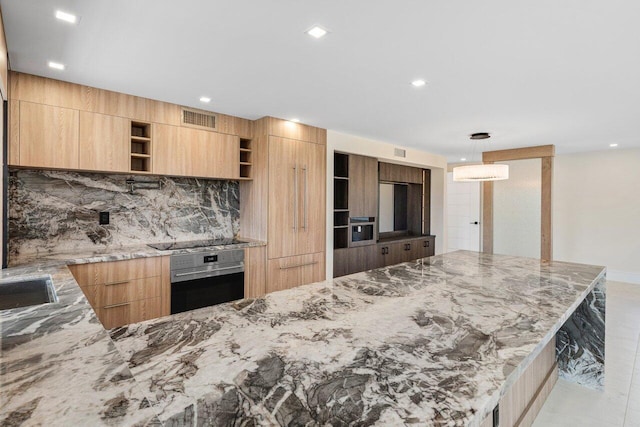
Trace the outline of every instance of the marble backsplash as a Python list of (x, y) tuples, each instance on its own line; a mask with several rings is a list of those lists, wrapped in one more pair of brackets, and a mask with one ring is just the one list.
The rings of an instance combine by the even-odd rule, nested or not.
[[(11, 172), (8, 185), (9, 247), (9, 264), (19, 263), (20, 257), (83, 250), (93, 251), (103, 248), (114, 248), (143, 243), (235, 237), (239, 231), (239, 186), (237, 181), (208, 180), (151, 176), (135, 176), (36, 170), (16, 170)], [(99, 212), (110, 212), (110, 225), (99, 225)], [(127, 180), (135, 181), (133, 190)]]

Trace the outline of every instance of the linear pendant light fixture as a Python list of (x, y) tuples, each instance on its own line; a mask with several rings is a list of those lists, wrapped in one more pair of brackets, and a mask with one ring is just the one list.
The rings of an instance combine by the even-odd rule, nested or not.
[(480, 164), (476, 165), (458, 166), (453, 168), (453, 180), (460, 182), (493, 181), (509, 179), (509, 166), (502, 164)]
[[(502, 164), (477, 164), (475, 165), (458, 166), (453, 168), (453, 180), (459, 182), (467, 182), (490, 181), (505, 180), (509, 178), (509, 166)], [(474, 140), (487, 139), (490, 137), (489, 133), (483, 132), (470, 135), (470, 139)]]

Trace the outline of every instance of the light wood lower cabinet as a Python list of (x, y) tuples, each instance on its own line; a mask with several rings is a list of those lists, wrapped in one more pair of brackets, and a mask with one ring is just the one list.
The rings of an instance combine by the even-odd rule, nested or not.
[(84, 288), (84, 292), (91, 304), (95, 306), (105, 306), (118, 304), (145, 299), (161, 297), (161, 281), (157, 275), (155, 277), (110, 283), (99, 285), (88, 286)]
[(266, 246), (259, 247), (245, 248), (245, 283), (244, 292), (245, 298), (256, 298), (262, 296), (266, 293)]
[(161, 271), (162, 257), (148, 257), (121, 261), (107, 262), (73, 265), (68, 266), (74, 277), (81, 287), (103, 284), (109, 284), (119, 282), (124, 282), (136, 279), (159, 276), (161, 275)]
[[(504, 426), (527, 427), (531, 426), (558, 379), (558, 371), (556, 360), (555, 338), (553, 338), (501, 398), (499, 402), (499, 421), (497, 425)], [(481, 427), (491, 427), (495, 425), (491, 414), (481, 423)]]
[(160, 297), (156, 297), (110, 305), (102, 305), (95, 308), (96, 314), (106, 329), (110, 329), (128, 324), (156, 318), (161, 316), (161, 304)]
[(267, 293), (280, 290), (289, 289), (301, 285), (315, 282), (323, 280), (325, 276), (325, 261), (323, 252), (318, 253), (287, 257), (268, 260), (267, 269), (268, 278), (267, 285)]
[(68, 267), (88, 299), (104, 327), (108, 329), (133, 323), (151, 319), (169, 314), (170, 283), (168, 265), (168, 257), (153, 257), (130, 260), (76, 265), (72, 265)]

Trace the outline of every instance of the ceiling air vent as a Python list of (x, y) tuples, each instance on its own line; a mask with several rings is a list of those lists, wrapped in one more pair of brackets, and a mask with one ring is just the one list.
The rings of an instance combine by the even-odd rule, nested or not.
[(183, 108), (182, 111), (182, 122), (183, 126), (212, 129), (216, 129), (216, 115), (212, 113), (204, 112), (201, 111)]
[(395, 148), (394, 151), (394, 156), (399, 157), (406, 157), (406, 150), (398, 148)]

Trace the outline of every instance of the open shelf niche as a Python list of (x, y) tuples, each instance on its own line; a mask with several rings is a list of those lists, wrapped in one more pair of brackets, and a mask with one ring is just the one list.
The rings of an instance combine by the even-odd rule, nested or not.
[(349, 230), (348, 226), (349, 216), (348, 206), (349, 194), (348, 195), (349, 187), (349, 156), (341, 153), (334, 153), (334, 249), (348, 248), (348, 242)]
[(131, 124), (130, 147), (130, 162), (131, 172), (135, 172), (137, 173), (144, 172), (151, 173), (151, 153), (152, 131), (152, 127), (151, 123), (132, 121)]
[(249, 139), (240, 138), (240, 147), (239, 151), (240, 161), (240, 172), (239, 177), (245, 179), (252, 179), (252, 141)]

